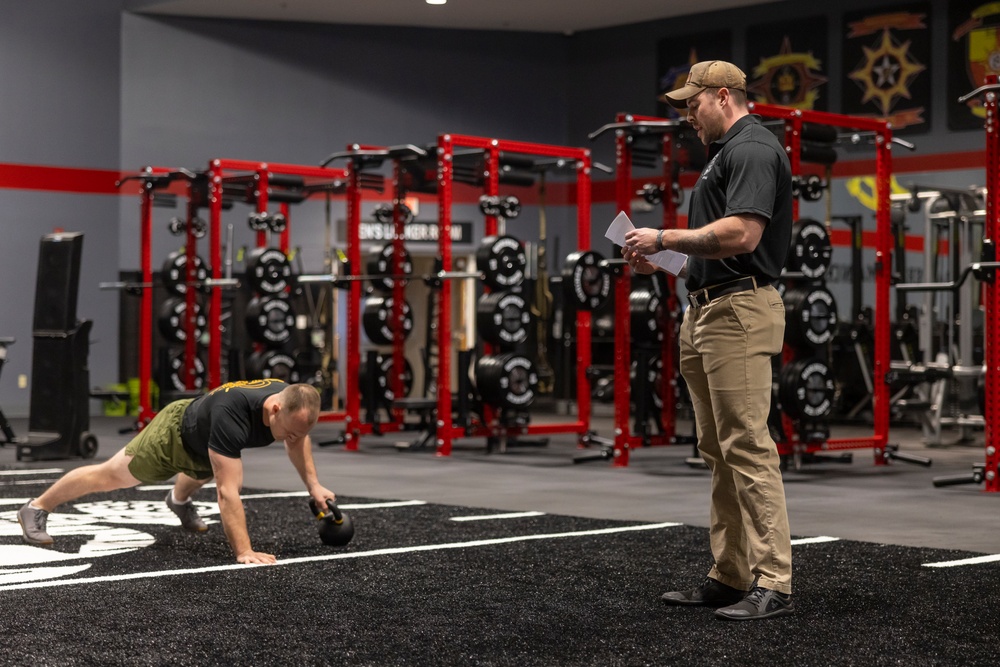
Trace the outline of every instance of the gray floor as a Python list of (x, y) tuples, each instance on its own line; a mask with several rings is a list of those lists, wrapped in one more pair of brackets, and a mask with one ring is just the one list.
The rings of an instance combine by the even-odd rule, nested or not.
[[(436, 457), (431, 450), (399, 451), (394, 443), (411, 438), (409, 432), (385, 438), (365, 437), (358, 452), (346, 452), (342, 446), (316, 448), (315, 457), (321, 481), (339, 494), (384, 499), (418, 499), (431, 502), (514, 511), (529, 510), (584, 517), (650, 521), (676, 521), (695, 526), (708, 526), (708, 472), (690, 467), (684, 461), (693, 453), (690, 445), (634, 450), (628, 468), (614, 468), (604, 460), (574, 465), (575, 438), (555, 435), (547, 448), (516, 448), (502, 454), (487, 454), (482, 440), (458, 440), (451, 458)], [(984, 493), (982, 484), (933, 488), (934, 476), (972, 472), (971, 463), (984, 461), (981, 432), (974, 442), (942, 447), (924, 447), (917, 429), (897, 425), (890, 432), (890, 440), (905, 451), (930, 457), (935, 461), (930, 468), (895, 462), (887, 466), (874, 466), (871, 450), (855, 450), (853, 464), (821, 463), (784, 473), (791, 527), (795, 536), (828, 536), (880, 543), (1000, 553), (1000, 533), (997, 529), (1000, 494)], [(302, 485), (280, 446), (273, 446), (245, 454), (245, 486), (278, 490), (299, 490)], [(129, 421), (117, 418), (94, 418), (92, 428), (101, 441), (96, 460), (107, 459), (130, 438), (116, 432)], [(315, 441), (328, 440), (339, 434), (339, 425), (320, 423), (313, 432)], [(83, 464), (78, 460), (22, 464), (32, 468), (68, 468)], [(0, 447), (0, 465), (19, 466), (13, 447)], [(870, 428), (834, 427), (833, 437), (872, 433)], [(596, 418), (593, 425), (599, 434), (610, 435), (610, 419)], [(25, 422), (13, 421), (19, 436), (27, 431)], [(689, 432), (682, 423), (677, 432)]]

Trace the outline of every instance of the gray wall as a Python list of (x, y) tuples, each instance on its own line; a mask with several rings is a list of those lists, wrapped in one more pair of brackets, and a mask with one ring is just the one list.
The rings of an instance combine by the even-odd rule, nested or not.
[[(594, 148), (596, 159), (613, 165), (611, 138), (591, 144), (585, 136), (621, 111), (655, 115), (657, 41), (731, 26), (738, 61), (748, 38), (745, 26), (825, 12), (829, 20), (829, 99), (837, 100), (844, 73), (840, 71), (840, 23), (842, 12), (899, 3), (840, 0), (822, 6), (793, 2), (582, 33), (573, 36), (162, 18), (123, 12), (121, 0), (36, 0), (29, 4), (6, 3), (0, 34), (0, 162), (133, 171), (147, 164), (203, 169), (212, 157), (313, 164), (351, 142), (379, 144), (431, 143), (440, 131)], [(19, 338), (0, 379), (0, 405), (11, 415), (27, 414), (28, 392), (17, 388), (16, 375), (30, 373), (31, 316), (39, 237), (56, 226), (86, 232), (79, 315), (95, 320), (91, 358), (92, 385), (118, 381), (118, 295), (97, 290), (97, 281), (114, 279), (119, 269), (139, 268), (139, 197), (0, 190), (4, 235), (0, 250), (1, 334)], [(944, 92), (934, 101), (932, 133), (915, 137), (921, 154), (982, 149), (981, 132), (947, 133)], [(293, 245), (302, 247), (307, 270), (319, 270), (323, 220), (321, 207), (308, 205), (294, 211)], [(934, 2), (933, 31), (936, 53), (930, 69), (936, 89), (944, 91), (946, 30), (944, 9)], [(153, 251), (154, 265), (181, 244), (164, 229), (171, 211), (157, 210)], [(981, 170), (900, 176), (900, 180), (939, 181), (959, 185), (982, 181)], [(610, 203), (593, 207), (594, 247), (607, 252), (602, 226), (615, 214)], [(573, 237), (572, 209), (550, 210), (550, 236)], [(252, 244), (243, 210), (226, 214), (238, 233), (236, 245)], [(859, 208), (838, 182), (834, 190), (835, 213), (846, 213)], [(537, 212), (527, 210), (516, 234), (531, 240)], [(472, 219), (478, 214), (466, 206), (456, 216)], [(334, 202), (334, 219), (344, 217), (342, 202)], [(429, 204), (420, 217), (433, 220), (436, 212)]]
[[(121, 1), (93, 0), (85, 3), (62, 0), (39, 0), (28, 3), (4, 2), (0, 38), (0, 161), (7, 163), (116, 170), (119, 158), (120, 114), (120, 69)], [(31, 374), (33, 306), (40, 237), (58, 227), (85, 233), (77, 316), (94, 321), (90, 362), (96, 381), (112, 381), (117, 371), (117, 299), (96, 289), (98, 281), (115, 279), (118, 265), (119, 213), (117, 196), (0, 189), (0, 336), (16, 337), (0, 379), (0, 405), (8, 415), (27, 415), (29, 388), (17, 389), (17, 376)]]

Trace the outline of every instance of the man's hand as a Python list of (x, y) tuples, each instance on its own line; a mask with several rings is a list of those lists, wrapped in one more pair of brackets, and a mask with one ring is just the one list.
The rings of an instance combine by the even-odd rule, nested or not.
[(312, 487), (309, 490), (310, 495), (318, 507), (323, 511), (325, 511), (327, 506), (327, 498), (336, 502), (336, 497), (334, 493), (321, 485), (317, 484)]
[(657, 270), (656, 266), (649, 262), (643, 254), (631, 246), (626, 246), (622, 248), (622, 255), (628, 262), (633, 272), (640, 274), (648, 275), (653, 273)]
[(649, 228), (636, 228), (626, 233), (625, 240), (625, 247), (630, 248), (643, 255), (649, 255), (661, 251), (656, 246), (657, 236), (661, 230)]
[(257, 552), (250, 550), (237, 555), (237, 561), (242, 564), (274, 564), (278, 561), (274, 555), (265, 553)]

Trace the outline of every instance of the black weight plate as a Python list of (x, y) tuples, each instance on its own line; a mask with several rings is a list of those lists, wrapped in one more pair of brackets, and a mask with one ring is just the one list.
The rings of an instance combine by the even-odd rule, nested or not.
[(821, 278), (828, 271), (832, 252), (832, 248), (826, 227), (822, 223), (809, 219), (801, 219), (793, 224), (791, 247), (787, 262), (789, 271), (800, 273), (811, 279)]
[(274, 350), (263, 350), (252, 353), (247, 361), (247, 372), (251, 379), (278, 379), (290, 384), (296, 383), (300, 381), (299, 373), (294, 359), (286, 353)]
[(525, 341), (528, 336), (528, 328), (531, 322), (531, 313), (522, 294), (511, 292), (492, 292), (481, 296), (477, 304), (477, 331), (484, 340), (497, 345), (515, 345)]
[(649, 359), (645, 373), (637, 373), (637, 360), (633, 359), (631, 363), (630, 372), (632, 403), (635, 404), (635, 396), (643, 392), (650, 396), (654, 407), (657, 411), (661, 411), (663, 407), (663, 397), (662, 356), (653, 354)]
[(279, 297), (255, 297), (248, 303), (245, 318), (246, 328), (251, 338), (256, 342), (271, 346), (280, 346), (290, 339), (295, 326), (295, 314), (289, 301)]
[(484, 282), (491, 290), (504, 290), (519, 285), (524, 279), (527, 262), (523, 243), (515, 237), (509, 236), (488, 236), (483, 239), (476, 253), (478, 270), (482, 272), (484, 277)]
[[(183, 351), (175, 351), (170, 353), (168, 361), (169, 362), (168, 375), (170, 384), (176, 391), (188, 391), (185, 380), (185, 367), (186, 357)], [(200, 356), (195, 356), (193, 364), (194, 375), (193, 378), (193, 390), (199, 390), (205, 386), (206, 378), (206, 367)]]
[(476, 361), (475, 376), (476, 385), (483, 402), (502, 408), (524, 408), (530, 406), (537, 392), (538, 376), (533, 363), (524, 356), (512, 353), (507, 353), (494, 356), (485, 356)]
[[(176, 251), (169, 254), (165, 261), (161, 270), (161, 277), (165, 288), (174, 296), (184, 296), (187, 292), (187, 253), (180, 251)], [(210, 268), (204, 262), (200, 256), (195, 255), (193, 261), (195, 273), (194, 280), (202, 283), (210, 277)], [(210, 290), (202, 284), (200, 290), (206, 292)]]
[[(376, 358), (375, 378), (374, 379), (377, 392), (377, 402), (386, 407), (390, 407), (396, 397), (392, 387), (392, 378), (394, 366), (394, 358), (392, 354), (383, 355), (379, 354)], [(407, 396), (411, 393), (413, 385), (413, 370), (409, 361), (404, 357), (404, 367), (402, 377), (402, 388), (403, 396)], [(359, 383), (362, 396), (366, 396), (370, 380), (367, 358), (364, 358), (359, 367)]]
[(797, 359), (780, 370), (779, 397), (783, 411), (793, 418), (816, 420), (825, 419), (829, 414), (833, 403), (835, 390), (833, 375), (826, 363), (817, 359)]
[(823, 287), (811, 286), (802, 286), (787, 289), (783, 297), (786, 310), (786, 323), (785, 340), (791, 345), (797, 347), (811, 347), (824, 345), (831, 341), (836, 331), (838, 322), (837, 307), (833, 295)]
[(584, 310), (595, 310), (603, 305), (609, 297), (611, 292), (611, 278), (610, 273), (600, 267), (600, 262), (604, 259), (599, 253), (592, 251), (582, 251), (568, 254), (563, 270), (563, 283), (566, 296), (569, 301), (575, 304), (577, 308)]
[[(158, 325), (161, 333), (168, 342), (177, 343), (186, 343), (188, 334), (185, 316), (187, 308), (185, 299), (173, 297), (163, 301), (158, 319)], [(207, 321), (197, 301), (194, 305), (194, 329), (193, 334), (195, 339), (200, 341), (206, 329)]]
[[(387, 345), (393, 344), (395, 337), (395, 333), (399, 328), (399, 324), (393, 322), (393, 297), (376, 297), (372, 296), (365, 300), (362, 316), (362, 324), (366, 334), (371, 341), (376, 344)], [(404, 301), (402, 311), (401, 335), (404, 340), (409, 336), (413, 329), (413, 314), (408, 302)]]
[(643, 289), (634, 289), (629, 296), (630, 320), (632, 338), (636, 341), (656, 342), (663, 340), (664, 312), (663, 302), (651, 290)]
[(391, 293), (396, 281), (390, 276), (397, 275), (412, 275), (413, 271), (412, 258), (407, 249), (403, 248), (399, 271), (395, 270), (394, 265), (395, 245), (388, 244), (373, 249), (367, 264), (367, 273), (372, 276), (371, 283), (375, 289), (384, 293)]
[(272, 295), (284, 292), (289, 284), (291, 276), (291, 266), (286, 256), (281, 250), (273, 248), (255, 248), (248, 253), (247, 260), (247, 277), (254, 291), (260, 294)]

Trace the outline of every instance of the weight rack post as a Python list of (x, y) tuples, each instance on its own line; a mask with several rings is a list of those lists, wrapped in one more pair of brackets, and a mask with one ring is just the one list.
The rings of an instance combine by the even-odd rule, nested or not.
[[(614, 419), (612, 459), (612, 467), (628, 467), (631, 446), (641, 446), (641, 439), (632, 435), (630, 425), (631, 385), (629, 381), (631, 358), (630, 352), (631, 326), (630, 306), (631, 270), (622, 266), (622, 272), (614, 278), (614, 302), (615, 322), (614, 351)], [(615, 188), (617, 207), (628, 215), (632, 213), (631, 202), (634, 190), (632, 179), (632, 153), (628, 134), (619, 129), (615, 136), (616, 176)], [(628, 122), (634, 119), (632, 115), (620, 114), (615, 119), (620, 122)], [(637, 368), (637, 374), (645, 370)]]
[[(984, 324), (985, 370), (985, 408), (984, 421), (985, 467), (983, 474), (985, 481), (985, 491), (992, 493), (1000, 492), (1000, 455), (998, 451), (996, 430), (1000, 422), (1000, 397), (997, 386), (997, 379), (1000, 372), (1000, 286), (995, 279), (983, 282), (985, 310)], [(986, 116), (986, 178), (987, 182), (986, 213), (984, 236), (996, 243), (1000, 230), (1000, 204), (997, 200), (997, 195), (1000, 191), (1000, 128), (997, 117), (998, 75), (986, 75), (985, 84), (993, 87), (984, 96)]]

